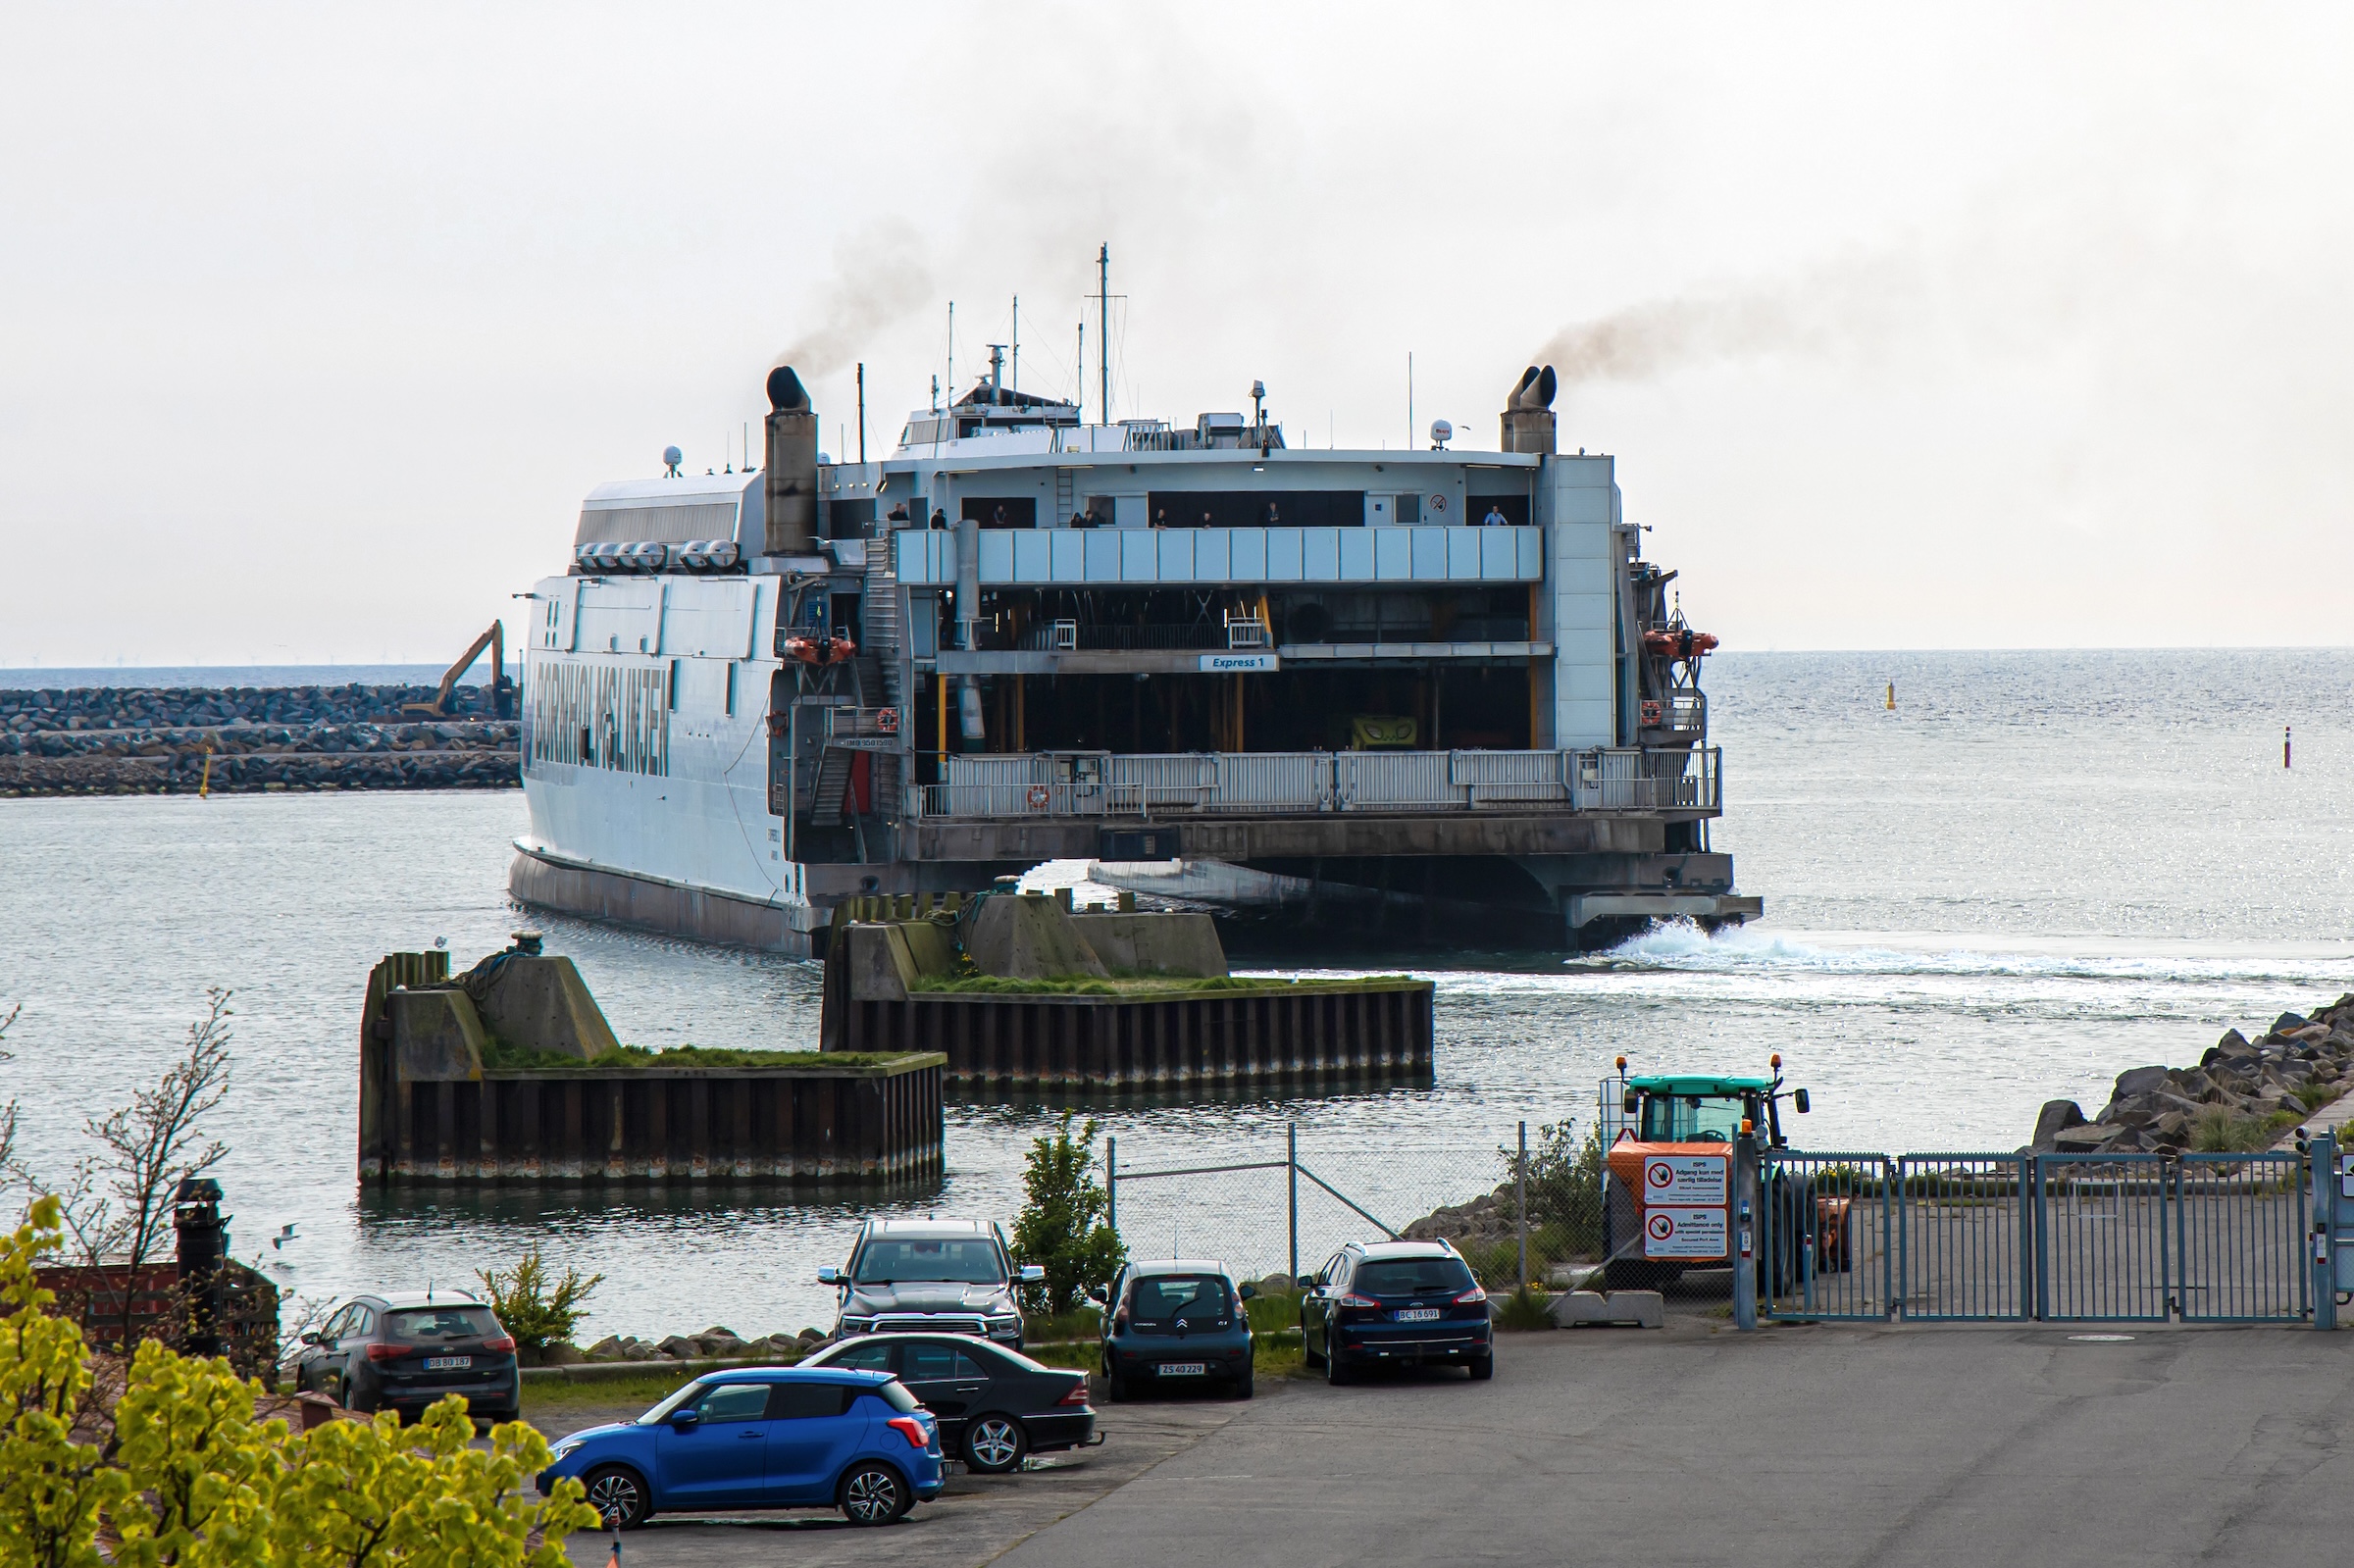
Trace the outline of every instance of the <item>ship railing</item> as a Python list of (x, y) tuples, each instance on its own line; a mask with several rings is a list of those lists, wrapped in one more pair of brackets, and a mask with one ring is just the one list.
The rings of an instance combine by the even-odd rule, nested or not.
[(1123, 754), (1088, 754), (1076, 768), (1070, 756), (981, 756), (948, 758), (947, 782), (910, 787), (910, 806), (919, 818), (1138, 817), (1549, 807), (1584, 811), (1719, 810), (1719, 754), (1715, 748), (1601, 748), (1588, 750)]

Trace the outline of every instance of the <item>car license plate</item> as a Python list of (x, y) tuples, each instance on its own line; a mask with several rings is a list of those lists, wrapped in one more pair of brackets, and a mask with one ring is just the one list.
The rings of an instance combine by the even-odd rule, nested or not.
[(1436, 1321), (1441, 1315), (1437, 1308), (1411, 1308), (1399, 1310), (1396, 1314), (1397, 1322), (1423, 1322)]
[(1206, 1376), (1206, 1364), (1202, 1362), (1182, 1362), (1180, 1363), (1162, 1363), (1158, 1369), (1161, 1376)]
[(445, 1356), (443, 1357), (429, 1357), (425, 1363), (425, 1369), (429, 1371), (457, 1370), (470, 1369), (472, 1360), (471, 1356)]

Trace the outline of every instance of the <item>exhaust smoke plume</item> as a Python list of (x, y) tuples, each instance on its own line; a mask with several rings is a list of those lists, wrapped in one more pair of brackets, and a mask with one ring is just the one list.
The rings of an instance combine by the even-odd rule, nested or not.
[(1604, 380), (1637, 380), (1708, 364), (1786, 354), (1821, 358), (1874, 358), (1926, 324), (1930, 294), (1919, 267), (1906, 257), (1884, 256), (1830, 265), (1784, 280), (1638, 304), (1596, 319), (1563, 328), (1530, 356), (1534, 362), (1554, 364), (1563, 383), (1575, 385)]
[(854, 361), (875, 332), (930, 303), (936, 290), (925, 240), (910, 225), (887, 219), (844, 237), (837, 247), (835, 272), (815, 294), (820, 322), (778, 354), (775, 365), (791, 365), (805, 379), (828, 376)]

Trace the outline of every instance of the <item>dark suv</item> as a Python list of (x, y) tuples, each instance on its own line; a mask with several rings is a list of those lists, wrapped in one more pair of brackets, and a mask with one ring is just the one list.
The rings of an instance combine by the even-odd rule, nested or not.
[(1357, 1369), (1371, 1365), (1419, 1364), (1462, 1365), (1476, 1381), (1493, 1376), (1493, 1336), (1488, 1297), (1452, 1244), (1438, 1240), (1349, 1244), (1336, 1253), (1316, 1276), (1301, 1278), (1304, 1352), (1308, 1365), (1322, 1365), (1331, 1384), (1349, 1383)]
[(467, 1293), (443, 1290), (358, 1296), (335, 1308), (320, 1329), (303, 1335), (292, 1365), (297, 1390), (325, 1393), (352, 1411), (397, 1410), (406, 1421), (449, 1393), (461, 1394), (476, 1420), (506, 1421), (520, 1417), (520, 1382), (515, 1340), (499, 1324), (490, 1307)]
[(1044, 1281), (1043, 1267), (1013, 1265), (1002, 1230), (992, 1221), (876, 1219), (864, 1223), (846, 1266), (820, 1268), (817, 1279), (839, 1290), (840, 1304), (834, 1338), (846, 1339), (870, 1333), (922, 1332), (970, 1334), (1019, 1349), (1023, 1346), (1023, 1325), (1015, 1288)]

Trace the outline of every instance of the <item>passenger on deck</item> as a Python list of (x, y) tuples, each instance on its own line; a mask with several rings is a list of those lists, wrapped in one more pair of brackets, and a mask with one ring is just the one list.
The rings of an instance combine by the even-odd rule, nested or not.
[(1165, 529), (1168, 525), (1166, 509), (1162, 508), (1157, 511), (1153, 522), (1151, 526), (1156, 529)]
[(934, 529), (946, 530), (948, 526), (945, 511), (936, 509), (931, 518), (929, 526)]
[(1275, 527), (1280, 526), (1280, 521), (1278, 504), (1274, 502), (1269, 502), (1266, 509), (1266, 514), (1263, 522), (1265, 527)]
[(1072, 529), (1086, 529), (1093, 526), (1092, 520), (1089, 516), (1075, 511), (1069, 522), (1068, 527)]
[(1497, 504), (1492, 503), (1489, 511), (1481, 520), (1482, 526), (1497, 527), (1510, 526)]
[(899, 524), (905, 524), (910, 520), (906, 502), (896, 503), (885, 521)]

